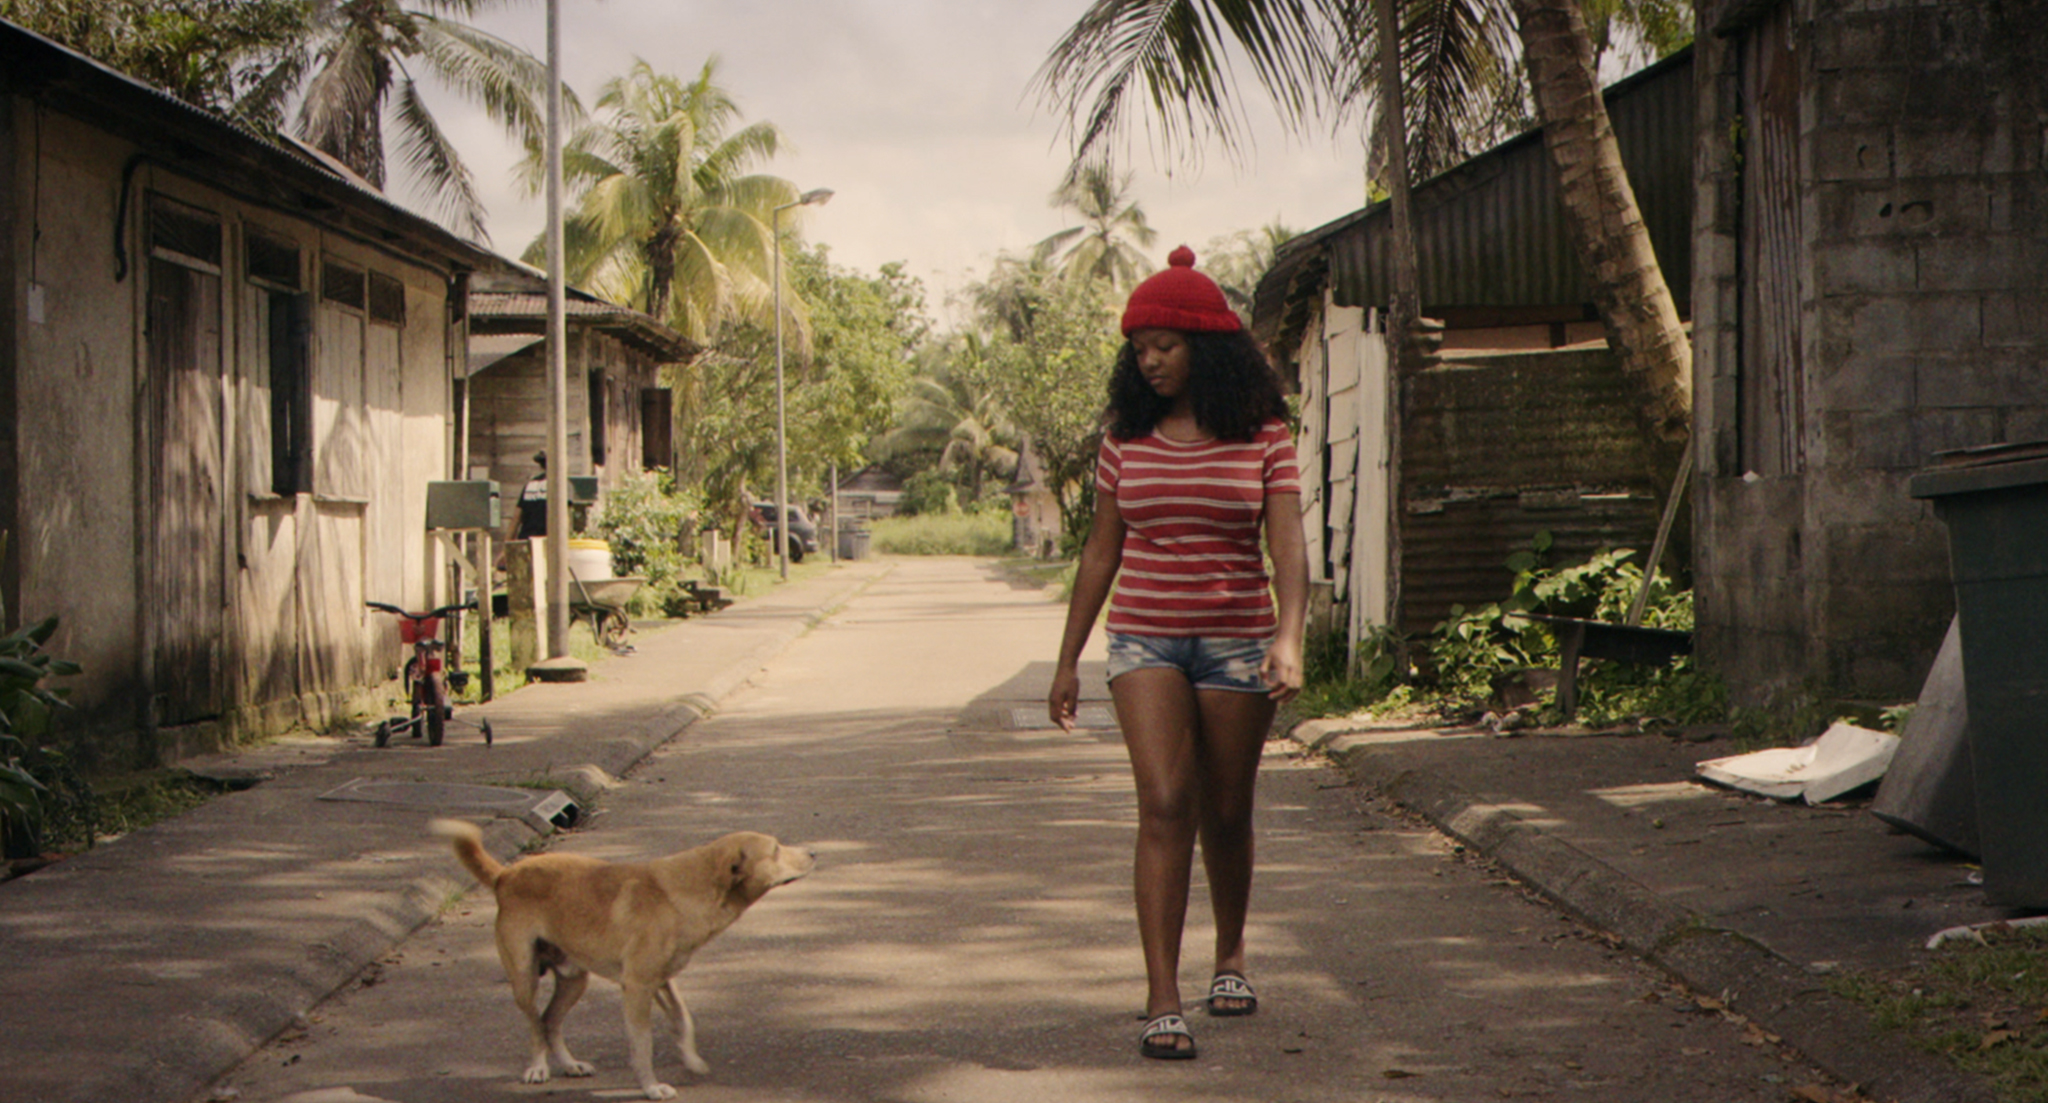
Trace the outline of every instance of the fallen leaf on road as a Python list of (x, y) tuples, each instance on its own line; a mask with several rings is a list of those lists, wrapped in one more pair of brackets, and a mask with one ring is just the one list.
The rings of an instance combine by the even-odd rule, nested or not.
[(1416, 1077), (1421, 1074), (1396, 1068), (1389, 1068), (1382, 1071), (1383, 1079), (1396, 1080)]
[(1994, 1030), (1986, 1033), (1980, 1040), (1979, 1051), (1985, 1051), (2011, 1040), (2017, 1036), (2016, 1031), (2006, 1030)]

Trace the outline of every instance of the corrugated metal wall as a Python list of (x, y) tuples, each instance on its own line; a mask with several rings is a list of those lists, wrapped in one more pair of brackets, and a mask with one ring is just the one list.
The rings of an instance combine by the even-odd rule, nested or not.
[(1582, 562), (1603, 547), (1629, 546), (1646, 556), (1659, 518), (1658, 502), (1647, 478), (1647, 455), (1611, 351), (1603, 347), (1497, 355), (1447, 362), (1407, 377), (1402, 448), (1402, 630), (1425, 633), (1447, 616), (1452, 606), (1481, 604), (1507, 597), (1511, 576), (1503, 562), (1547, 530), (1554, 541), (1547, 561), (1555, 567)]

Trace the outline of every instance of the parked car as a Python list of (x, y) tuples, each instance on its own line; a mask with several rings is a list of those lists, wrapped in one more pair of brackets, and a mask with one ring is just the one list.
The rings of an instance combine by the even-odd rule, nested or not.
[[(801, 562), (806, 554), (819, 550), (817, 527), (801, 506), (793, 504), (788, 507), (787, 524), (789, 539), (788, 555), (791, 562)], [(754, 502), (749, 513), (757, 528), (769, 537), (772, 544), (775, 521), (775, 503), (771, 501)]]

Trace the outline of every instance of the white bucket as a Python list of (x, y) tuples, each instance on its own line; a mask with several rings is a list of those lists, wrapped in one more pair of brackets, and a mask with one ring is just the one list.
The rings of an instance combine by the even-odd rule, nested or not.
[(614, 578), (610, 547), (606, 541), (573, 538), (568, 541), (567, 566), (575, 579), (586, 582)]

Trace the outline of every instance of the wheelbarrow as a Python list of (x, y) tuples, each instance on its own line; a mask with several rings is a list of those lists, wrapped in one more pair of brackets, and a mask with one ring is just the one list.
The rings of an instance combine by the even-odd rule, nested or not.
[(647, 579), (638, 577), (582, 580), (570, 571), (570, 604), (573, 615), (589, 617), (593, 635), (599, 645), (615, 652), (630, 650), (625, 638), (632, 628), (624, 607)]

